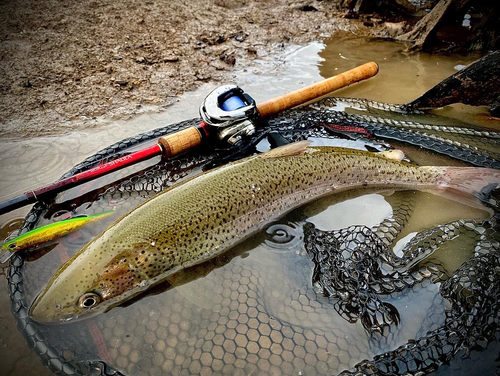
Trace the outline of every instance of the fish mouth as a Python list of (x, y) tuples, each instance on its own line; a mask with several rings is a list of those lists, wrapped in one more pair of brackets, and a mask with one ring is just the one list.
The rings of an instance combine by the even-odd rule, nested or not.
[(104, 309), (97, 308), (93, 310), (86, 310), (79, 312), (65, 312), (61, 310), (57, 311), (51, 310), (38, 305), (33, 304), (30, 308), (28, 312), (29, 316), (34, 321), (41, 324), (50, 325), (62, 324), (78, 322), (85, 320), (104, 312)]
[(80, 315), (75, 313), (62, 315), (58, 314), (57, 315), (52, 313), (47, 309), (45, 309), (40, 306), (36, 305), (32, 305), (30, 308), (28, 313), (31, 319), (37, 323), (49, 325), (50, 324), (61, 324), (65, 323), (74, 322), (82, 318)]
[(57, 325), (61, 324), (72, 323), (78, 321), (82, 321), (80, 320), (78, 315), (70, 316), (68, 316), (64, 318), (59, 318), (55, 319), (44, 317), (37, 317), (37, 316), (30, 313), (30, 315), (31, 319), (39, 324), (46, 325)]

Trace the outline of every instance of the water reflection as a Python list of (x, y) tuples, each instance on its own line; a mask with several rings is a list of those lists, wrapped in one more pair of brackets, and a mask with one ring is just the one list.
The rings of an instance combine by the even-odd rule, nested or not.
[(368, 61), (376, 61), (380, 68), (380, 72), (374, 78), (369, 80), (363, 85), (349, 87), (336, 92), (335, 96), (358, 97), (389, 103), (406, 103), (416, 98), (448, 76), (456, 72), (457, 64), (467, 65), (479, 58), (480, 54), (474, 54), (446, 56), (423, 53), (403, 53), (404, 48), (402, 44), (388, 41), (375, 39), (367, 40), (363, 38), (350, 38), (345, 40), (332, 39), (326, 42), (325, 47), (318, 55), (325, 60), (319, 63), (319, 71), (323, 77), (328, 77), (360, 65)]

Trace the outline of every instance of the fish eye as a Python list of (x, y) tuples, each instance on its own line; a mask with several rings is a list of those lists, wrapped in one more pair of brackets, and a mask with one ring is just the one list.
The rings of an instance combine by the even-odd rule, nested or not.
[(9, 249), (13, 249), (16, 248), (17, 244), (17, 243), (14, 242), (14, 243), (9, 244), (8, 247)]
[(100, 296), (94, 293), (85, 293), (79, 298), (78, 305), (83, 308), (91, 308), (98, 304), (100, 301)]

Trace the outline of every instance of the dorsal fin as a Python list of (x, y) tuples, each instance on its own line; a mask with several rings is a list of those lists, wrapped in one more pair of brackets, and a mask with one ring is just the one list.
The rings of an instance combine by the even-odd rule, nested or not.
[(398, 149), (393, 149), (395, 150), (389, 150), (381, 152), (377, 152), (376, 154), (387, 159), (392, 160), (399, 161), (403, 160), (405, 156), (403, 152), (404, 151), (402, 151)]
[(260, 155), (261, 158), (275, 158), (287, 156), (291, 156), (300, 154), (304, 153), (311, 142), (307, 140), (292, 143), (285, 145), (279, 147), (266, 152)]

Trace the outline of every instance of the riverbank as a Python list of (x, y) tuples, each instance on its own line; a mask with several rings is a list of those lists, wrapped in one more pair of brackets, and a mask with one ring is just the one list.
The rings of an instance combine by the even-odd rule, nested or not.
[(180, 94), (193, 90), (206, 82), (219, 83), (231, 82), (234, 72), (245, 68), (251, 61), (282, 53), (290, 45), (301, 44), (338, 35), (372, 36), (390, 33), (395, 25), (378, 21), (372, 24), (348, 18), (337, 6), (337, 1), (316, 1), (308, 2), (284, 0), (253, 1), (215, 0), (204, 1), (184, 0), (173, 2), (135, 2), (131, 0), (116, 2), (97, 0), (63, 3), (53, 0), (32, 1), (21, 0), (0, 5), (0, 136), (4, 138), (21, 138), (27, 134), (35, 136), (61, 134), (70, 131), (95, 127), (111, 120), (123, 119), (139, 113), (163, 110), (176, 101)]

